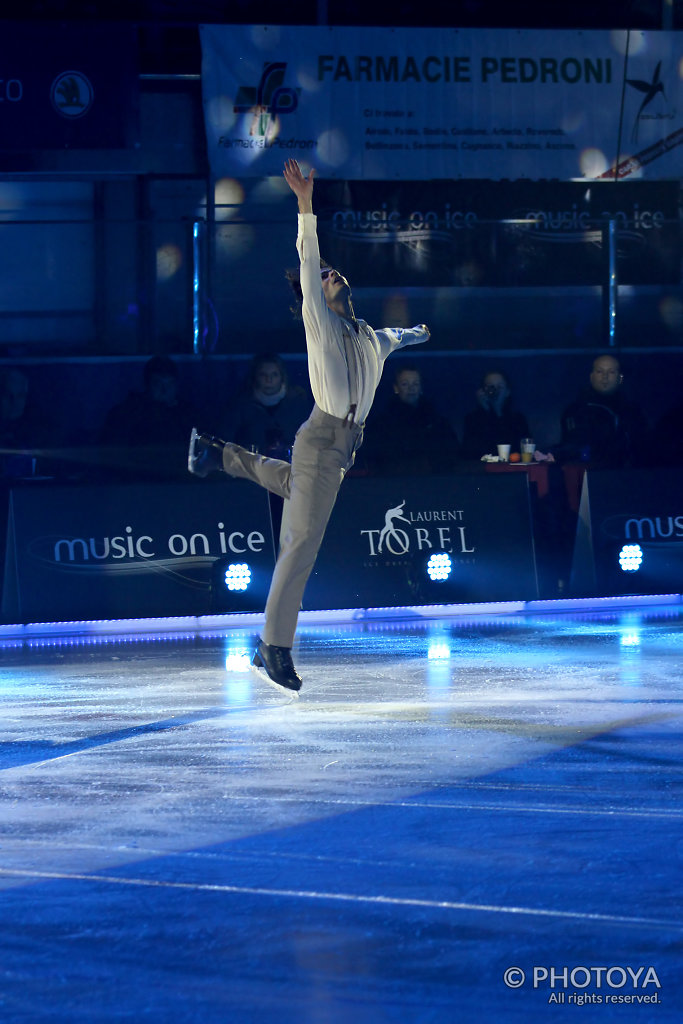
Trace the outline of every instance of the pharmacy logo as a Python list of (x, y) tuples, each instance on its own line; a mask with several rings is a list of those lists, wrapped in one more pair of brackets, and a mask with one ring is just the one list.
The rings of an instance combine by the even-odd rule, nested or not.
[(285, 86), (284, 82), (287, 66), (287, 62), (265, 62), (260, 80), (256, 86), (241, 86), (238, 91), (233, 109), (235, 113), (246, 113), (251, 112), (255, 115), (249, 134), (266, 136), (271, 125), (278, 116), (294, 113), (298, 106), (300, 89)]

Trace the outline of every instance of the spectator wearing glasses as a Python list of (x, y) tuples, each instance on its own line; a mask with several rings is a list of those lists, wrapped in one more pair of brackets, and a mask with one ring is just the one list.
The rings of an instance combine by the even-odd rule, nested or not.
[(498, 370), (489, 370), (482, 378), (476, 393), (477, 408), (465, 415), (463, 430), (463, 454), (466, 459), (475, 460), (487, 454), (496, 455), (497, 444), (509, 444), (513, 451), (519, 450), (521, 438), (529, 436), (530, 432), (526, 417), (514, 407), (510, 385), (506, 376)]

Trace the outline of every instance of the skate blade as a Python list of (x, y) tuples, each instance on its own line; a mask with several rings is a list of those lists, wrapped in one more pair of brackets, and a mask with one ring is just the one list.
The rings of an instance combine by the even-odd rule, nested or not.
[(251, 664), (251, 671), (263, 681), (281, 693), (288, 695), (290, 698), (299, 699), (299, 691), (291, 689), (276, 682), (270, 678), (264, 668)]
[(194, 474), (195, 453), (195, 443), (198, 436), (197, 428), (193, 427), (191, 433), (190, 441), (188, 451), (187, 468), (190, 473)]

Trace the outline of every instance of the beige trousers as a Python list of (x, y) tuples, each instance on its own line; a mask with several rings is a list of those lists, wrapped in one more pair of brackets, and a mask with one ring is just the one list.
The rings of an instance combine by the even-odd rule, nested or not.
[(292, 451), (292, 464), (254, 454), (234, 444), (226, 444), (223, 455), (223, 469), (230, 475), (251, 480), (289, 501), (287, 525), (276, 563), (266, 605), (263, 639), (267, 644), (291, 648), (306, 583), (313, 568), (344, 475), (353, 464), (355, 453), (362, 441), (363, 428), (332, 416), (315, 407), (309, 418), (298, 430)]

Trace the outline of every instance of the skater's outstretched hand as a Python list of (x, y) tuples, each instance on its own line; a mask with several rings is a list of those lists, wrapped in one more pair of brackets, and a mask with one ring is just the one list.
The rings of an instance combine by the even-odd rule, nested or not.
[(312, 212), (313, 178), (314, 180), (315, 171), (312, 167), (307, 178), (304, 176), (298, 163), (295, 159), (290, 159), (285, 162), (283, 173), (288, 185), (298, 198), (299, 213), (308, 213)]

